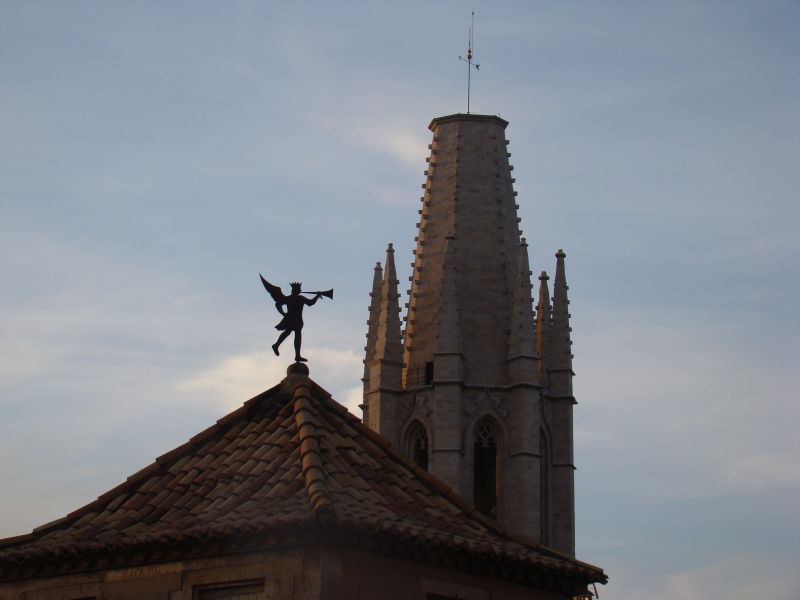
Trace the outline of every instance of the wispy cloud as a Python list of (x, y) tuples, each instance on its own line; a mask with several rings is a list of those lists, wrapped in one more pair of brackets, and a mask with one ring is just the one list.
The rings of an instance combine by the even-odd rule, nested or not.
[[(225, 358), (205, 370), (182, 379), (175, 384), (175, 390), (182, 392), (201, 392), (219, 406), (232, 409), (278, 382), (285, 376), (286, 368), (291, 361), (286, 358), (276, 359), (270, 350), (262, 350)], [(328, 348), (309, 348), (302, 351), (311, 358), (312, 378), (328, 389), (334, 398), (355, 414), (360, 415), (361, 388), (351, 385), (361, 378), (362, 358), (351, 351)]]

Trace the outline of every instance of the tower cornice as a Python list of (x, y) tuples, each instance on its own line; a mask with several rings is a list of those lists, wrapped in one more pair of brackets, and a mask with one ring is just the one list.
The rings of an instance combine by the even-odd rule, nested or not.
[(486, 115), (474, 114), (458, 113), (449, 115), (435, 118), (431, 121), (428, 127), (431, 131), (435, 131), (438, 126), (442, 124), (460, 121), (485, 122), (494, 122), (498, 124), (505, 130), (509, 122), (495, 115)]

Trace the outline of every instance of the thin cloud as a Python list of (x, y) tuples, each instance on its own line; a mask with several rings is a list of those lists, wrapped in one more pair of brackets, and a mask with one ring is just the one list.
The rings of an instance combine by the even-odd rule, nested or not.
[(376, 111), (365, 105), (365, 112), (359, 111), (357, 118), (351, 113), (333, 116), (322, 113), (315, 118), (316, 125), (352, 146), (395, 159), (404, 165), (420, 167), (424, 164), (429, 138), (424, 128), (417, 123), (395, 121), (385, 118), (376, 119), (365, 115), (374, 115)]
[[(180, 380), (173, 385), (178, 392), (201, 392), (214, 403), (229, 410), (236, 408), (244, 401), (254, 396), (283, 379), (287, 366), (292, 362), (287, 356), (277, 360), (270, 350), (261, 350), (224, 358), (209, 368)], [(351, 383), (361, 377), (362, 359), (351, 351), (328, 348), (309, 348), (302, 351), (313, 360), (311, 377), (316, 381), (321, 382), (337, 401), (346, 405), (351, 412), (355, 410), (360, 399), (360, 388), (353, 388)], [(285, 348), (283, 352), (291, 354), (291, 350)]]

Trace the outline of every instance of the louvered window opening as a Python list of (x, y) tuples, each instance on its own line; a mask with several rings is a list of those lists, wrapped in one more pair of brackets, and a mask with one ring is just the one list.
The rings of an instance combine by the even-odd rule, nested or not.
[(482, 423), (476, 432), (474, 441), (473, 468), (473, 501), (476, 508), (481, 512), (496, 519), (497, 513), (497, 444), (495, 435), (489, 423)]
[(418, 466), (427, 471), (428, 470), (429, 450), (428, 438), (427, 433), (422, 425), (418, 423), (413, 431), (411, 439), (412, 447), (412, 457), (414, 461)]

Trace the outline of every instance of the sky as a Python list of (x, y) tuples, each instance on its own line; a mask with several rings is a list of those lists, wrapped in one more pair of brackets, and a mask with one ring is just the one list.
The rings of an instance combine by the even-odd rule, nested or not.
[(471, 111), (506, 118), (522, 221), (534, 272), (554, 269), (557, 248), (567, 252), (574, 346), (577, 556), (609, 573), (600, 598), (796, 600), (800, 593), (800, 418), (799, 395), (800, 191), (800, 5), (796, 1), (614, 2), (338, 2), (86, 1), (0, 1), (0, 482), (0, 536), (18, 535), (80, 507), (282, 378), (290, 357), (271, 356), (276, 314), (258, 279), (259, 272), (283, 286), (299, 278), (307, 289), (335, 289), (335, 298), (307, 310), (304, 343), (313, 378), (359, 416), (361, 364), (373, 267), (393, 241), (401, 283), (407, 281), (432, 118), (466, 110), (465, 49), (471, 9), (476, 12)]

